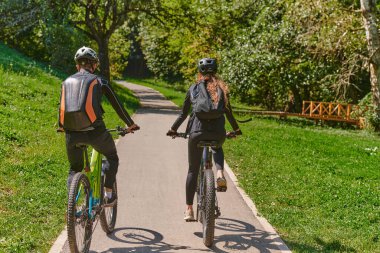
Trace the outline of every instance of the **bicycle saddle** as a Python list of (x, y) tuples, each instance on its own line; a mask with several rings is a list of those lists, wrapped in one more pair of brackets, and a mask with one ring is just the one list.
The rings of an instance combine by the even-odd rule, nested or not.
[(218, 148), (222, 145), (217, 141), (201, 141), (196, 145), (199, 147), (205, 147)]
[(88, 145), (83, 143), (79, 143), (75, 145), (76, 147), (81, 148), (87, 148), (88, 146)]

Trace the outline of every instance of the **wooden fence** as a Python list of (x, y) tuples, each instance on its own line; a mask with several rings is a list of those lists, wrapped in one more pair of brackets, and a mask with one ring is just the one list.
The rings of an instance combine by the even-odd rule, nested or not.
[(364, 115), (369, 109), (367, 106), (361, 106), (353, 104), (347, 104), (328, 102), (304, 101), (303, 100), (302, 113), (292, 113), (277, 111), (265, 111), (243, 110), (238, 110), (234, 109), (234, 112), (241, 113), (246, 113), (260, 115), (276, 115), (281, 118), (292, 117), (301, 117), (315, 120), (316, 121), (334, 121), (345, 122), (351, 124), (357, 125), (358, 127), (363, 128), (365, 124)]
[(366, 106), (363, 106), (351, 104), (345, 104), (328, 102), (303, 101), (302, 114), (303, 115), (309, 118), (324, 120), (332, 120), (345, 122), (359, 125), (362, 117), (364, 117), (364, 113), (370, 109)]

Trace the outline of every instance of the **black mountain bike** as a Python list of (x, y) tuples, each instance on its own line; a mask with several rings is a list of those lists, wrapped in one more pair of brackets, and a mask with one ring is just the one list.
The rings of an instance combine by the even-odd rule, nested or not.
[[(220, 189), (215, 187), (215, 182), (213, 170), (212, 153), (209, 148), (218, 148), (222, 145), (217, 141), (200, 141), (197, 145), (198, 147), (203, 148), (203, 153), (200, 170), (198, 174), (197, 189), (197, 204), (196, 217), (194, 221), (198, 221), (202, 223), (203, 238), (203, 242), (205, 246), (210, 247), (213, 245), (214, 237), (215, 223), (215, 219), (219, 217), (221, 214), (216, 195), (216, 191), (226, 191), (222, 188)], [(187, 138), (187, 133), (178, 133), (171, 137), (174, 138), (179, 137), (183, 138)], [(236, 133), (232, 132), (225, 137), (232, 138), (236, 137)]]

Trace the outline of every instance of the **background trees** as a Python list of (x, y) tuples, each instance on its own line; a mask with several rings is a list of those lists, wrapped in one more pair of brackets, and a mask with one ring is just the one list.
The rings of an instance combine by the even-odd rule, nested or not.
[(380, 93), (379, 89), (380, 83), (380, 50), (379, 52), (380, 44), (380, 40), (377, 23), (378, 20), (376, 14), (377, 11), (376, 6), (376, 1), (370, 0), (361, 0), (361, 7), (366, 33), (368, 47), (369, 57), (370, 72), (371, 78), (372, 102), (374, 107), (374, 113), (373, 117), (374, 125), (378, 131), (380, 127)]
[(220, 73), (231, 85), (233, 94), (245, 102), (258, 104), (269, 109), (282, 109), (290, 96), (294, 97), (298, 110), (300, 109), (302, 100), (313, 100), (357, 102), (369, 91), (369, 78), (366, 57), (365, 36), (360, 14), (356, 12), (359, 4), (349, 1), (299, 1), (276, 1), (272, 0), (250, 1), (194, 1), (183, 1), (175, 6), (177, 18), (161, 24), (149, 19), (142, 19), (142, 42), (148, 65), (158, 75), (169, 77), (174, 74), (189, 82), (194, 81), (196, 59), (206, 56), (218, 57), (220, 64)]
[(60, 0), (43, 1), (39, 0), (4, 0), (0, 7), (0, 11), (4, 18), (0, 22), (1, 40), (36, 58), (41, 59), (68, 72), (73, 71), (72, 55), (79, 46), (88, 45), (95, 47), (99, 52), (101, 63), (101, 74), (108, 78), (115, 76), (121, 77), (128, 63), (131, 47), (136, 48), (133, 52), (133, 60), (144, 58), (149, 69), (154, 75), (185, 87), (195, 80), (197, 59), (207, 56), (216, 57), (220, 64), (219, 73), (231, 86), (232, 95), (249, 104), (254, 104), (270, 110), (282, 110), (289, 99), (293, 98), (298, 112), (303, 100), (341, 101), (357, 103), (370, 92), (369, 57), (365, 31), (360, 10), (361, 4), (359, 0), (260, 0), (256, 1), (246, 0), (217, 1), (205, 0), (186, 0), (124, 1), (116, 0), (100, 1), (82, 0), (78, 1)]

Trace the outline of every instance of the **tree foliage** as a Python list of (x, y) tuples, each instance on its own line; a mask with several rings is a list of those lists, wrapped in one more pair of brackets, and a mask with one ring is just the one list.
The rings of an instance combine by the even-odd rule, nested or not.
[(131, 46), (131, 31), (138, 32), (140, 37), (137, 41), (141, 42), (144, 56), (150, 71), (157, 76), (175, 83), (182, 82), (185, 87), (195, 80), (197, 59), (208, 56), (217, 58), (219, 63), (219, 73), (230, 85), (232, 94), (242, 101), (271, 109), (283, 109), (291, 97), (299, 111), (303, 100), (311, 100), (357, 102), (370, 91), (368, 52), (361, 14), (359, 0), (260, 0), (256, 1), (246, 0), (215, 1), (211, 0), (165, 0), (143, 1), (101, 0), (97, 1), (85, 0), (74, 1), (68, 0), (5, 0), (0, 3), (0, 13), (3, 17), (0, 21), (0, 39), (31, 56), (48, 62), (66, 71), (72, 71), (74, 66), (72, 57), (76, 49), (84, 45), (95, 47), (99, 52), (101, 63), (101, 73), (107, 78), (114, 76), (120, 77), (127, 64)]
[(47, 62), (55, 68), (68, 72), (74, 71), (73, 56), (76, 50), (82, 45), (87, 43), (85, 36), (67, 23), (67, 8), (52, 1), (48, 1), (32, 0), (28, 1), (16, 0), (5, 0), (0, 3), (0, 15), (3, 17), (0, 22), (0, 39), (10, 45), (18, 49), (27, 55), (39, 60)]
[(356, 102), (369, 91), (369, 83), (364, 32), (360, 14), (356, 11), (359, 6), (357, 2), (337, 0), (327, 1), (314, 0), (308, 1), (295, 0), (225, 1), (199, 1), (195, 0), (179, 1), (165, 0), (162, 5), (173, 15), (163, 23), (149, 19), (142, 19), (141, 32), (144, 51), (150, 68), (158, 75), (166, 77), (176, 76), (193, 83), (196, 72), (196, 59), (207, 56), (216, 57), (220, 63), (220, 74), (230, 84), (232, 92), (246, 102), (258, 104), (270, 109), (282, 109), (290, 96), (294, 97), (298, 109), (300, 109), (302, 100), (315, 100)]

